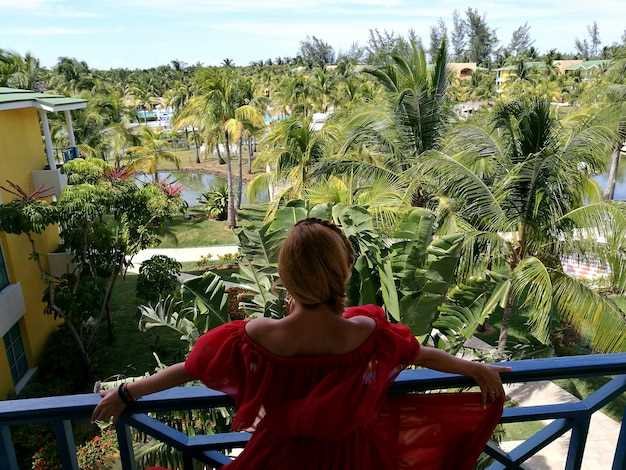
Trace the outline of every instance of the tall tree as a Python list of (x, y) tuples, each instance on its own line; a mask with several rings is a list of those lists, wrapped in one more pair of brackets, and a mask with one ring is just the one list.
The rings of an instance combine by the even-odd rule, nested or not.
[(516, 56), (522, 55), (530, 49), (534, 42), (530, 36), (530, 27), (527, 22), (513, 31), (512, 35), (511, 40), (507, 49), (510, 54)]
[(159, 183), (158, 172), (160, 163), (164, 161), (174, 163), (178, 169), (180, 162), (177, 156), (169, 150), (170, 145), (168, 137), (166, 133), (146, 126), (141, 128), (139, 135), (140, 145), (127, 148), (127, 152), (132, 161), (131, 164), (134, 169), (139, 169), (144, 170), (151, 174), (155, 183)]
[(588, 39), (585, 39), (581, 40), (577, 38), (575, 41), (575, 47), (578, 55), (582, 57), (584, 59), (589, 59), (591, 55), (590, 46), (587, 40)]
[(335, 60), (335, 52), (332, 46), (323, 40), (314, 36), (307, 36), (307, 38), (300, 43), (300, 55), (307, 65), (316, 66), (322, 66), (333, 64)]
[(567, 274), (561, 265), (561, 257), (574, 253), (606, 253), (612, 250), (598, 240), (621, 229), (626, 219), (618, 206), (602, 201), (591, 175), (603, 169), (605, 156), (613, 142), (612, 134), (601, 127), (586, 122), (573, 129), (563, 130), (551, 111), (549, 99), (526, 98), (500, 104), (495, 107), (491, 120), (491, 129), (460, 128), (441, 152), (431, 153), (420, 159), (422, 171), (433, 177), (435, 186), (457, 205), (454, 227), (466, 232), (465, 252), (458, 269), (468, 277), (484, 269), (495, 269), (508, 277), (495, 291), (491, 304), (502, 306), (503, 312), (498, 348), (502, 351), (506, 350), (510, 322), (514, 315), (523, 318), (534, 336), (544, 343), (548, 343), (553, 326), (559, 318), (590, 337), (594, 348), (601, 351), (616, 351), (626, 349), (626, 331), (623, 313), (613, 301), (592, 289), (584, 282)]
[(36, 89), (40, 86), (39, 82), (42, 72), (38, 59), (28, 53), (23, 56), (15, 52), (0, 49), (0, 85), (24, 89)]
[(438, 23), (430, 28), (430, 44), (429, 51), (430, 59), (431, 63), (435, 63), (437, 59), (437, 54), (440, 48), (442, 41), (447, 40), (447, 27), (443, 19), (439, 19)]
[(466, 23), (460, 15), (458, 10), (454, 10), (453, 17), (453, 29), (451, 35), (451, 42), (454, 61), (463, 62), (466, 60), (465, 54), (466, 48)]
[(587, 26), (587, 29), (589, 37), (590, 52), (593, 57), (597, 57), (600, 51), (601, 42), (598, 25), (595, 20), (592, 25)]
[(468, 54), (471, 61), (481, 64), (489, 63), (498, 41), (495, 30), (488, 26), (485, 16), (479, 14), (478, 10), (468, 8), (466, 11), (466, 19), (468, 42)]
[(206, 70), (197, 78), (200, 95), (191, 100), (190, 111), (190, 119), (194, 120), (201, 116), (205, 116), (203, 125), (217, 138), (217, 145), (222, 144), (225, 152), (224, 158), (226, 162), (228, 193), (228, 201), (227, 218), (229, 227), (235, 227), (237, 223), (237, 203), (238, 197), (235, 191), (235, 180), (232, 165), (232, 148), (239, 148), (239, 170), (240, 180), (242, 171), (240, 138), (248, 125), (255, 128), (263, 126), (263, 113), (250, 104), (251, 100), (246, 92), (246, 84), (233, 70), (227, 69), (217, 71)]

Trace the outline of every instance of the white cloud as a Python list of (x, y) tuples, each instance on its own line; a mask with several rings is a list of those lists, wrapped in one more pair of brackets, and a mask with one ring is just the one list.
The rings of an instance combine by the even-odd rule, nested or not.
[(119, 28), (86, 28), (64, 27), (53, 27), (23, 27), (7, 28), (0, 30), (0, 35), (13, 36), (62, 36), (85, 35), (120, 32), (123, 30)]
[(35, 9), (54, 2), (54, 0), (0, 0), (0, 8), (7, 9), (24, 10)]
[(308, 10), (319, 10), (338, 7), (363, 7), (368, 8), (377, 7), (382, 8), (400, 6), (407, 0), (345, 0), (341, 1), (331, 0), (175, 0), (113, 0), (114, 3), (125, 5), (133, 4), (152, 9), (174, 9), (178, 11), (199, 10), (215, 12), (237, 12), (248, 13), (252, 12), (271, 13), (286, 13), (291, 11), (302, 12)]

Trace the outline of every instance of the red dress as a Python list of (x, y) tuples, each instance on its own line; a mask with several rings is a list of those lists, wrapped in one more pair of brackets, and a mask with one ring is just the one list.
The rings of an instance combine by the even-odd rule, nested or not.
[(234, 321), (209, 331), (198, 340), (185, 363), (186, 371), (210, 388), (223, 391), (234, 398), (237, 412), (233, 420), (234, 430), (255, 429), (250, 441), (237, 459), (225, 467), (229, 470), (347, 470), (351, 469), (370, 470), (460, 470), (472, 468), (500, 418), (502, 402), (483, 410), (478, 393), (410, 395), (392, 398), (387, 393), (389, 385), (401, 370), (415, 361), (420, 345), (405, 325), (388, 323), (380, 306), (369, 305), (347, 308), (344, 317), (367, 316), (376, 320), (376, 328), (365, 342), (353, 351), (339, 355), (303, 355), (288, 357), (276, 355), (254, 342), (245, 332), (245, 321)]

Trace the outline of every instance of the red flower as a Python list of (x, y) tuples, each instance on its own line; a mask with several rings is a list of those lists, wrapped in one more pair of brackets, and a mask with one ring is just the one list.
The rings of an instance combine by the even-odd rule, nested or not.
[(125, 181), (132, 176), (133, 172), (129, 167), (123, 167), (121, 168), (111, 169), (106, 172), (105, 176), (109, 181), (114, 182), (118, 182)]
[(172, 198), (180, 196), (184, 188), (182, 184), (176, 182), (172, 183), (164, 182), (160, 182), (159, 185), (164, 194), (168, 197)]

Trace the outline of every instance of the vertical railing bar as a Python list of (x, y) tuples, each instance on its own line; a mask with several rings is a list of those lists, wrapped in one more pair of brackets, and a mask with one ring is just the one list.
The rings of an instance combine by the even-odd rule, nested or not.
[(123, 470), (136, 470), (135, 458), (132, 443), (130, 426), (129, 427), (124, 418), (119, 418), (116, 428), (117, 437), (121, 462)]
[(571, 432), (565, 470), (579, 470), (581, 467), (585, 449), (591, 415), (589, 414), (576, 418)]
[(213, 465), (217, 468), (221, 468), (222, 466), (232, 462), (232, 459), (221, 452), (212, 450), (213, 451), (206, 451), (201, 454), (205, 458), (199, 459), (202, 461), (209, 464)]
[(621, 424), (620, 432), (616, 446), (612, 468), (612, 470), (626, 470), (626, 410), (625, 408)]
[(193, 459), (191, 455), (188, 451), (183, 451), (183, 470), (193, 470), (194, 466), (193, 463)]
[(53, 423), (54, 432), (56, 437), (57, 447), (58, 452), (61, 462), (63, 470), (79, 470), (79, 468), (76, 453), (76, 448), (72, 428), (72, 424), (70, 420), (62, 420)]
[(0, 425), (0, 468), (11, 470), (19, 470), (18, 464), (9, 426)]

